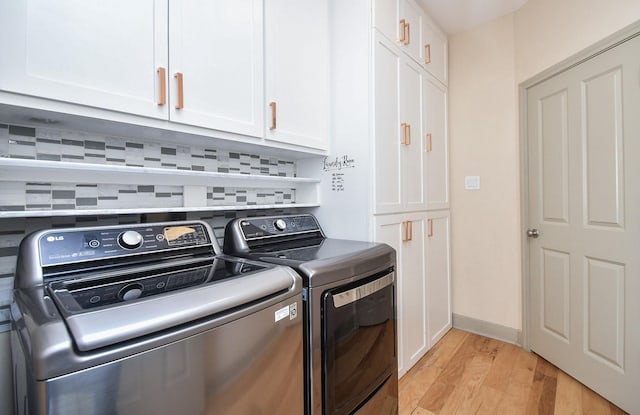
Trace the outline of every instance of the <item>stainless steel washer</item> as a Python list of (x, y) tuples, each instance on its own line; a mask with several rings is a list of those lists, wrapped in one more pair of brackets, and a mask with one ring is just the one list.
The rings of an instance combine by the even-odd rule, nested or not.
[(80, 415), (147, 414), (276, 414), (299, 415), (303, 412), (303, 349), (301, 279), (290, 269), (222, 255), (210, 227), (204, 222), (195, 221), (87, 228), (53, 229), (34, 233), (24, 239), (19, 250), (12, 314), (13, 319), (12, 348), (14, 363), (16, 413)]
[(304, 279), (305, 381), (306, 415), (392, 415), (398, 412), (398, 394), (395, 274), (396, 254), (392, 248), (383, 244), (327, 238), (313, 215), (301, 215), (240, 218), (230, 222), (225, 229), (224, 251), (229, 254), (293, 267)]

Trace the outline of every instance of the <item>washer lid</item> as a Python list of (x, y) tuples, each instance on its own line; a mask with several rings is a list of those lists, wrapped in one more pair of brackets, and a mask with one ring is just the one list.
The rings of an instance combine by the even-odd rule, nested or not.
[[(295, 275), (284, 267), (263, 268), (245, 275), (204, 284), (199, 286), (138, 299), (132, 293), (129, 299), (123, 298), (115, 305), (109, 305), (76, 313), (70, 313), (66, 310), (62, 310), (65, 315), (64, 319), (78, 350), (88, 351), (137, 338), (207, 317), (212, 317), (261, 299), (293, 290), (295, 286)], [(61, 309), (61, 303), (69, 300), (62, 291), (53, 296)]]

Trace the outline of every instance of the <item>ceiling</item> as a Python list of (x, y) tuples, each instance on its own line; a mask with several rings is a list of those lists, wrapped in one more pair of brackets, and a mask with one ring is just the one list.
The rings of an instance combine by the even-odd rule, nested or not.
[(525, 4), (528, 0), (418, 0), (429, 14), (442, 28), (449, 35), (464, 31), (514, 11), (518, 9)]

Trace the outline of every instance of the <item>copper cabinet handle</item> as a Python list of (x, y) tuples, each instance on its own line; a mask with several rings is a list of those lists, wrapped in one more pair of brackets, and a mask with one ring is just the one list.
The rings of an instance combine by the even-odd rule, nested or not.
[(432, 133), (427, 133), (426, 137), (427, 139), (427, 147), (426, 151), (429, 152), (433, 151), (432, 150)]
[(412, 221), (404, 221), (402, 222), (404, 234), (403, 237), (402, 242), (407, 242), (412, 240)]
[(175, 106), (176, 109), (180, 109), (184, 108), (184, 101), (183, 80), (183, 74), (180, 72), (176, 72), (178, 73), (175, 73), (174, 77), (177, 81), (177, 96), (178, 96), (176, 105)]
[(401, 144), (406, 145), (410, 145), (411, 143), (411, 128), (410, 124), (406, 123), (402, 123), (401, 125), (402, 131)]
[(406, 21), (405, 19), (401, 19), (400, 22), (400, 37), (399, 41), (404, 44), (405, 44), (406, 34)]
[(428, 236), (430, 239), (433, 235), (433, 219), (428, 219)]
[(276, 121), (277, 117), (277, 106), (276, 102), (270, 102), (269, 105), (271, 109), (271, 126), (268, 128), (271, 130), (275, 130), (277, 125)]
[(431, 62), (431, 51), (430, 44), (426, 44), (425, 47), (425, 62), (426, 64), (430, 64)]
[(163, 67), (159, 67), (157, 70), (158, 77), (159, 81), (159, 96), (158, 100), (157, 105), (162, 106), (166, 104), (166, 69)]
[(410, 23), (407, 23), (406, 26), (407, 31), (406, 40), (404, 44), (407, 45), (411, 44), (410, 43)]

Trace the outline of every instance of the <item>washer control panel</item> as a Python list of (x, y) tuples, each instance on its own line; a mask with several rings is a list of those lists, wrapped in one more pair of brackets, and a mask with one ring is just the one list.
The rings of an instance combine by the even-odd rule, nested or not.
[(320, 227), (314, 216), (310, 215), (294, 215), (290, 216), (265, 217), (247, 218), (241, 219), (239, 224), (245, 240), (252, 240), (277, 236), (321, 231)]
[(173, 225), (161, 224), (120, 227), (83, 228), (57, 231), (53, 230), (45, 233), (39, 239), (41, 266), (55, 265), (116, 257), (133, 254), (150, 253), (175, 249), (201, 246), (211, 244), (211, 237), (206, 226), (201, 223), (181, 223)]

